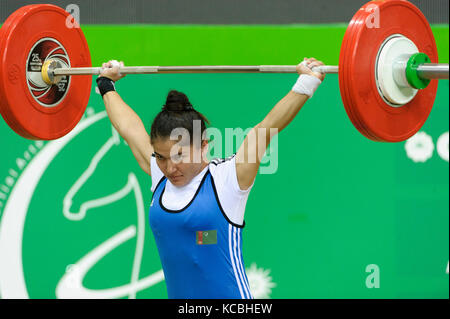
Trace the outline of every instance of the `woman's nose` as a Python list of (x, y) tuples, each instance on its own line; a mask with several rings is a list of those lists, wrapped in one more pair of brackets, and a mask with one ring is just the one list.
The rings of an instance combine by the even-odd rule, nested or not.
[(174, 173), (177, 169), (177, 164), (170, 160), (168, 160), (167, 163), (167, 173), (170, 175)]

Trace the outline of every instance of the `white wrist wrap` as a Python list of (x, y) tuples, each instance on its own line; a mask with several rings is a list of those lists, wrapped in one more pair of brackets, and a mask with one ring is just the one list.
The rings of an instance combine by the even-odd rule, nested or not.
[(315, 92), (322, 81), (318, 78), (314, 76), (306, 74), (301, 74), (298, 79), (295, 85), (293, 86), (292, 91), (309, 96), (311, 98)]

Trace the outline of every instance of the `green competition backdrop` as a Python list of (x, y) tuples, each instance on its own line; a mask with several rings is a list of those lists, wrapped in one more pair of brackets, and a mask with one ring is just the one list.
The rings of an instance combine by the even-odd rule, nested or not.
[[(449, 298), (448, 262), (449, 258), (449, 168), (448, 163), (449, 81), (440, 81), (436, 102), (429, 118), (420, 133), (429, 138), (413, 144), (417, 154), (433, 148), (424, 161), (416, 163), (407, 152), (406, 143), (386, 144), (369, 141), (357, 132), (348, 119), (341, 101), (337, 76), (329, 75), (316, 94), (305, 106), (294, 120), (278, 137), (278, 151), (266, 155), (277, 167), (276, 174), (258, 175), (247, 205), (243, 238), (244, 260), (255, 296), (262, 298)], [(113, 134), (100, 97), (92, 87), (91, 98), (80, 128), (46, 166), (40, 162), (55, 143), (24, 140), (11, 131), (4, 121), (0, 121), (0, 232), (0, 248), (0, 297), (51, 298), (69, 296), (81, 286), (88, 290), (75, 296), (86, 297), (93, 292), (99, 297), (167, 298), (164, 281), (158, 276), (161, 266), (148, 223), (151, 180), (138, 167), (127, 145)], [(305, 56), (314, 56), (330, 64), (338, 64), (340, 44), (345, 31), (345, 25), (227, 26), (104, 25), (83, 27), (91, 51), (93, 66), (111, 59), (123, 60), (128, 65), (273, 64), (296, 64)], [(297, 77), (291, 74), (185, 74), (181, 75), (146, 75), (128, 76), (116, 84), (123, 99), (142, 117), (148, 131), (153, 118), (161, 108), (170, 89), (186, 92), (195, 107), (206, 115), (214, 126), (224, 132), (226, 128), (249, 128), (258, 123), (291, 88)], [(29, 200), (22, 228), (4, 230), (12, 224), (12, 198), (21, 200), (22, 190), (37, 168), (41, 174), (32, 192), (23, 195), (23, 200)], [(433, 29), (438, 46), (440, 62), (448, 62), (448, 25), (435, 25)], [(111, 239), (124, 235), (110, 250), (88, 266), (80, 266), (85, 257)], [(4, 258), (15, 254), (21, 257), (20, 271), (14, 270)], [(63, 285), (61, 280), (77, 270), (77, 266), (85, 270), (83, 274)], [(99, 205), (88, 205), (124, 190), (123, 195)], [(20, 250), (11, 247), (10, 238), (21, 238)], [(438, 151), (438, 143), (443, 137), (447, 158)], [(100, 154), (107, 141), (114, 142), (107, 152)], [(149, 284), (146, 280), (152, 275), (160, 279)], [(14, 275), (20, 277), (21, 291), (15, 283)], [(84, 210), (86, 215), (79, 218), (72, 217)], [(118, 286), (125, 290), (113, 292)], [(82, 187), (75, 187), (82, 180)]]

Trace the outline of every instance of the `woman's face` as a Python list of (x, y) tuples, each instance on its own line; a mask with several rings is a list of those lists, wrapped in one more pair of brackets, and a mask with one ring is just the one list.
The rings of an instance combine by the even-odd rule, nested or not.
[(187, 185), (195, 176), (199, 174), (206, 165), (206, 153), (208, 149), (208, 142), (203, 140), (200, 148), (193, 145), (180, 146), (178, 141), (174, 140), (157, 138), (152, 144), (157, 164), (163, 173), (172, 184), (179, 187)]

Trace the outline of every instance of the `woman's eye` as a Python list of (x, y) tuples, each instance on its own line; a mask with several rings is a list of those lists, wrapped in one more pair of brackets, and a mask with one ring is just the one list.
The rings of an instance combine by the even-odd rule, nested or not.
[(176, 154), (172, 156), (172, 160), (175, 161), (181, 161), (188, 156), (186, 155), (188, 154), (179, 153), (181, 154)]

